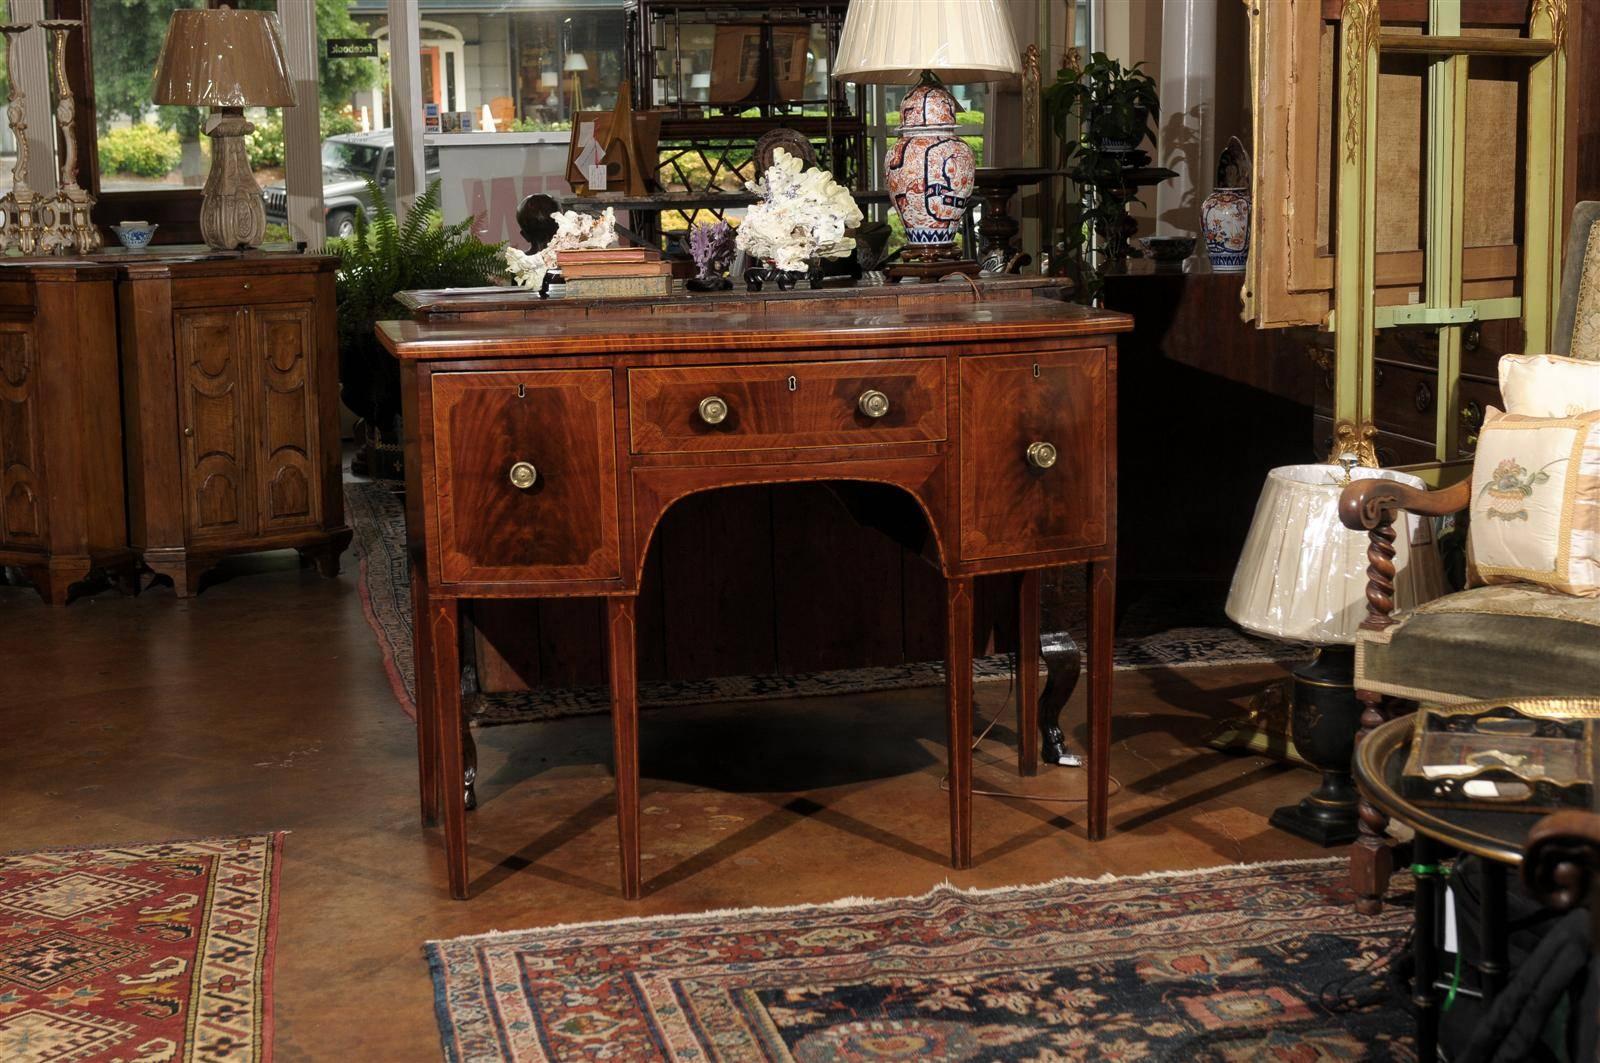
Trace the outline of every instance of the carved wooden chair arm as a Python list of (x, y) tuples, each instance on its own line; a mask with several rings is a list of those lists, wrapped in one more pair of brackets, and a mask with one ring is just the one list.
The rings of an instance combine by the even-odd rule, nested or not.
[(1600, 815), (1578, 811), (1563, 811), (1544, 817), (1534, 825), (1525, 844), (1522, 871), (1523, 880), (1531, 892), (1544, 903), (1558, 911), (1567, 911), (1594, 899), (1600, 880)]
[(1353, 530), (1372, 530), (1385, 521), (1393, 521), (1401, 511), (1430, 516), (1446, 516), (1467, 508), (1470, 500), (1470, 480), (1463, 480), (1440, 490), (1419, 489), (1396, 481), (1379, 478), (1355, 480), (1344, 488), (1340, 502), (1340, 516), (1342, 524)]
[(1369, 531), (1367, 597), (1369, 614), (1360, 626), (1369, 630), (1381, 630), (1393, 623), (1394, 593), (1395, 520), (1400, 513), (1408, 512), (1431, 517), (1450, 515), (1466, 508), (1471, 498), (1471, 480), (1463, 480), (1441, 490), (1431, 491), (1384, 478), (1369, 478), (1353, 481), (1342, 490), (1339, 507), (1341, 521), (1348, 529)]

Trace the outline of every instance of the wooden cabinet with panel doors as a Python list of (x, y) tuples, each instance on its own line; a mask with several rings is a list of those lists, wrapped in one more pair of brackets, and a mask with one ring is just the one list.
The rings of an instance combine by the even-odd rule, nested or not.
[(344, 525), (339, 449), (333, 259), (318, 256), (254, 253), (186, 259), (154, 258), (122, 267), (118, 292), (122, 339), (124, 421), (127, 426), (128, 542), (152, 571), (171, 580), (179, 596), (193, 594), (203, 573), (227, 554), (294, 547), (326, 575), (335, 575), (352, 532)]
[(126, 544), (122, 466), (122, 430), (118, 405), (118, 352), (114, 300), (115, 268), (100, 263), (18, 260), (0, 267), (0, 564), (20, 572), (48, 603), (60, 605), (96, 571), (131, 576), (134, 559)]

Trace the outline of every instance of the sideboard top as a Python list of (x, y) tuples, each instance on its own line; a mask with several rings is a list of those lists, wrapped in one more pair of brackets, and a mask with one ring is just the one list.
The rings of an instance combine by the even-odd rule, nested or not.
[(688, 351), (815, 348), (823, 337), (835, 339), (844, 350), (851, 344), (918, 345), (1072, 337), (1129, 331), (1134, 323), (1129, 315), (1048, 299), (1012, 301), (956, 301), (940, 307), (892, 308), (888, 306), (833, 308), (823, 304), (777, 316), (738, 309), (725, 303), (697, 312), (654, 313), (648, 308), (618, 308), (615, 312), (585, 318), (497, 317), (388, 321), (377, 324), (380, 342), (400, 359), (425, 360), (530, 357), (638, 351)]

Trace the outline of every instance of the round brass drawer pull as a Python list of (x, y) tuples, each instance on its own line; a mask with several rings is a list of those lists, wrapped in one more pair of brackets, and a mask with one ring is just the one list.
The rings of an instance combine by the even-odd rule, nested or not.
[(888, 397), (880, 391), (873, 389), (869, 389), (861, 394), (858, 400), (858, 408), (863, 415), (875, 419), (884, 417), (890, 411), (890, 402)]
[(1026, 458), (1029, 464), (1039, 469), (1048, 469), (1056, 464), (1058, 457), (1057, 449), (1053, 444), (1043, 441), (1031, 443), (1026, 450)]
[(698, 413), (703, 422), (713, 426), (722, 423), (727, 417), (730, 411), (727, 402), (718, 396), (709, 396), (702, 399), (698, 405)]
[(518, 461), (511, 466), (509, 472), (509, 479), (514, 487), (524, 490), (533, 486), (539, 477), (535, 465), (525, 461)]

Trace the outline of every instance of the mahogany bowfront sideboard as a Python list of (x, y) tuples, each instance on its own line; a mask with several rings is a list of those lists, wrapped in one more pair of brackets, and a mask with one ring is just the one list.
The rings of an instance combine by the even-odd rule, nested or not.
[(596, 306), (567, 313), (519, 313), (514, 292), (471, 312), (380, 324), (381, 342), (401, 360), (406, 438), (408, 548), (412, 567), (422, 820), (443, 826), (450, 892), (460, 899), (469, 893), (460, 645), (462, 603), (478, 599), (600, 596), (605, 604), (623, 895), (641, 893), (636, 598), (650, 537), (671, 505), (698, 492), (757, 484), (850, 481), (887, 485), (912, 497), (927, 519), (946, 586), (947, 707), (952, 863), (971, 866), (973, 580), (990, 573), (1022, 573), (1019, 705), (1023, 771), (1038, 764), (1039, 570), (1085, 563), (1090, 571), (1088, 835), (1097, 840), (1107, 832), (1115, 540), (1116, 334), (1132, 327), (1130, 317), (1034, 296), (985, 299), (983, 287), (924, 286), (914, 307), (890, 297), (788, 302), (781, 313), (757, 298)]

